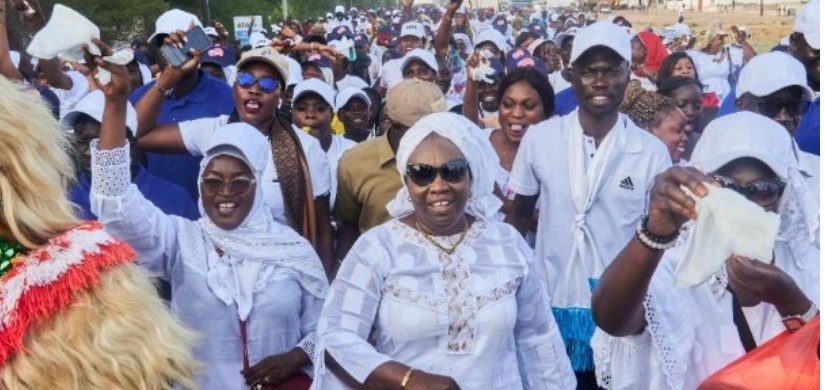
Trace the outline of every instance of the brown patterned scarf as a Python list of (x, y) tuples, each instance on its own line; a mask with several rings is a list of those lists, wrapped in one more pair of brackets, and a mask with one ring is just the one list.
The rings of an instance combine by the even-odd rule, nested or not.
[(274, 164), (278, 175), (288, 222), (291, 227), (306, 238), (314, 245), (316, 241), (316, 230), (314, 214), (314, 199), (307, 160), (297, 135), (291, 125), (284, 121), (277, 119), (273, 124), (269, 136)]
[[(316, 243), (316, 232), (314, 198), (307, 160), (298, 137), (291, 125), (280, 118), (276, 118), (269, 132), (269, 137), (273, 160), (277, 173), (283, 199), (285, 212), (289, 226), (309, 241), (314, 247)], [(236, 110), (230, 117), (229, 123), (241, 122)]]

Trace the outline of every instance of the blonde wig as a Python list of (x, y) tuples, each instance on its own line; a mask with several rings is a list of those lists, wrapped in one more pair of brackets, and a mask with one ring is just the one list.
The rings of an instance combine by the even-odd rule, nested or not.
[(0, 370), (0, 387), (4, 390), (32, 390), (55, 389), (79, 390), (172, 390), (175, 385), (187, 389), (197, 389), (192, 379), (196, 367), (191, 351), (196, 341), (195, 334), (183, 327), (156, 294), (155, 287), (146, 273), (133, 263), (123, 263), (101, 273), (99, 285), (90, 289), (76, 293), (74, 301), (69, 307), (30, 330), (24, 342), (25, 348), (13, 356)]
[(0, 76), (0, 152), (0, 227), (21, 244), (29, 248), (40, 246), (50, 238), (78, 224), (73, 205), (67, 200), (66, 190), (74, 176), (73, 165), (69, 153), (71, 144), (66, 134), (59, 129), (57, 122), (39, 96), (24, 91), (24, 87)]

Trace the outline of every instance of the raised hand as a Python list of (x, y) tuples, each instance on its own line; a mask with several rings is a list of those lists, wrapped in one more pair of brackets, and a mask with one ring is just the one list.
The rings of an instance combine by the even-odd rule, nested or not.
[(681, 186), (687, 187), (691, 192), (699, 197), (707, 196), (707, 184), (718, 185), (707, 175), (694, 168), (674, 166), (657, 175), (650, 193), (648, 229), (655, 235), (664, 237), (671, 236), (689, 219), (696, 219), (695, 201), (682, 190)]
[(13, 5), (23, 18), (24, 21), (29, 28), (35, 28), (37, 29), (42, 28), (46, 21), (44, 12), (38, 0), (12, 0)]
[(411, 7), (413, 6), (414, 0), (401, 0), (401, 2), (402, 6), (406, 8)]
[(84, 47), (84, 53), (87, 64), (93, 64), (94, 68), (93, 73), (99, 72), (99, 68), (104, 69), (111, 73), (111, 79), (109, 83), (103, 85), (95, 76), (93, 79), (98, 88), (103, 92), (107, 99), (115, 99), (123, 102), (127, 101), (131, 90), (131, 86), (127, 69), (124, 65), (120, 65), (104, 60), (103, 57), (111, 56), (114, 54), (112, 49), (107, 45), (98, 39), (93, 39), (93, 43), (99, 48), (102, 56), (95, 56), (90, 53), (88, 47)]
[[(198, 51), (193, 49), (189, 52), (190, 58), (178, 68), (167, 63), (157, 81), (159, 86), (166, 89), (175, 88), (185, 76), (193, 72), (197, 71), (201, 55)], [(178, 30), (164, 39), (164, 43), (180, 48), (184, 47), (185, 34), (182, 30)]]
[(446, 5), (446, 14), (450, 17), (452, 18), (460, 8), (463, 4), (463, 0), (458, 0), (456, 1), (448, 1)]

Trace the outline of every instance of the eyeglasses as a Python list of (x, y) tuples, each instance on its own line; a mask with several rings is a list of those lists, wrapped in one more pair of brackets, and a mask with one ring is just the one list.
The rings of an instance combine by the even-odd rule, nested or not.
[(784, 108), (791, 117), (799, 117), (806, 111), (810, 105), (810, 102), (794, 99), (779, 99), (775, 100), (757, 99), (756, 102), (760, 113), (770, 118), (774, 118), (780, 114)]
[(219, 178), (213, 177), (204, 177), (202, 181), (203, 188), (206, 193), (210, 195), (214, 195), (219, 193), (228, 186), (230, 194), (241, 194), (246, 192), (257, 182), (253, 179), (242, 177), (237, 177), (227, 182)]
[(425, 164), (411, 164), (407, 166), (406, 175), (415, 185), (423, 187), (429, 185), (435, 180), (437, 174), (444, 180), (451, 183), (457, 183), (463, 180), (467, 174), (469, 165), (468, 161), (462, 157), (448, 162), (440, 167), (435, 167)]
[(725, 188), (731, 189), (744, 196), (749, 200), (763, 207), (771, 207), (780, 199), (787, 184), (779, 179), (769, 179), (756, 181), (744, 186), (731, 178), (724, 176), (715, 174), (710, 176), (716, 180)]
[(279, 81), (275, 78), (266, 76), (258, 78), (250, 73), (244, 72), (237, 73), (236, 82), (240, 87), (246, 89), (250, 88), (257, 83), (261, 90), (266, 93), (271, 93), (279, 89), (280, 85)]

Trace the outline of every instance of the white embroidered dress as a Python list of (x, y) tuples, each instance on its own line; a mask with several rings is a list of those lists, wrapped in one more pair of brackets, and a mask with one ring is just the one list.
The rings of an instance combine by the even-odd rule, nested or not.
[[(194, 353), (202, 368), (195, 379), (202, 390), (245, 390), (249, 389), (240, 373), (242, 366), (242, 344), (240, 336), (239, 311), (247, 314), (248, 342), (250, 365), (256, 364), (266, 357), (287, 352), (298, 346), (312, 358), (314, 346), (314, 332), (326, 289), (326, 280), (318, 280), (310, 258), (302, 264), (297, 260), (261, 262), (235, 259), (221, 259), (201, 222), (166, 215), (142, 196), (130, 179), (129, 145), (109, 151), (98, 151), (96, 139), (92, 144), (93, 177), (92, 208), (109, 233), (129, 243), (138, 254), (138, 263), (172, 284), (171, 311), (186, 325), (202, 337)], [(311, 372), (312, 367), (304, 367), (304, 371)], [(272, 257), (278, 259), (277, 251)]]
[[(454, 254), (448, 255), (435, 247), (418, 231), (397, 220), (392, 220), (362, 235), (345, 259), (331, 290), (319, 324), (319, 352), (323, 347), (355, 379), (362, 383), (381, 364), (394, 360), (423, 371), (452, 377), (465, 390), (573, 389), (576, 382), (554, 319), (549, 314), (539, 278), (532, 268), (533, 253), (515, 229), (503, 223), (476, 220)], [(316, 372), (315, 389), (350, 389), (331, 372), (322, 368)], [(435, 238), (443, 246), (451, 247), (460, 238), (456, 236)]]

